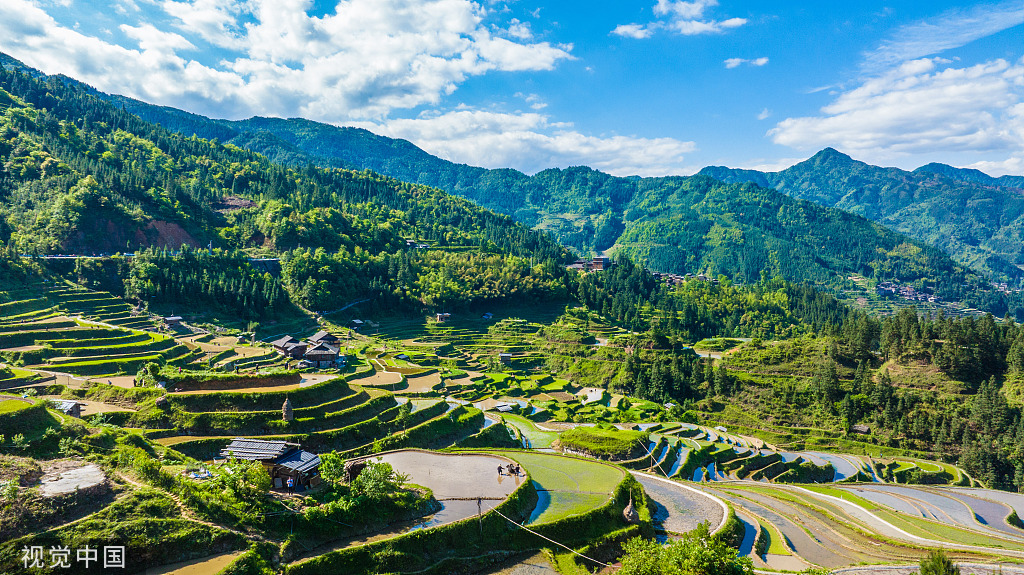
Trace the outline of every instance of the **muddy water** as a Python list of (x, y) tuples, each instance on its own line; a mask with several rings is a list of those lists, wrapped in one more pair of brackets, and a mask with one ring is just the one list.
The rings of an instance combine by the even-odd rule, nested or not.
[(232, 562), (236, 558), (242, 553), (239, 552), (224, 554), (183, 562), (148, 569), (144, 571), (144, 575), (208, 575), (217, 573)]

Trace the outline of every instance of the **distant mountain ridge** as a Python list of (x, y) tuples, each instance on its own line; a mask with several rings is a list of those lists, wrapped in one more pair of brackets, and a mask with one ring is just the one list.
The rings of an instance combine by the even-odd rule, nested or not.
[(762, 172), (715, 166), (704, 168), (698, 173), (729, 183), (753, 182), (779, 191), (791, 196), (858, 214), (945, 250), (958, 261), (982, 271), (1010, 278), (1022, 278), (1020, 266), (1024, 265), (1024, 190), (1012, 186), (1024, 183), (1024, 178), (1017, 176), (994, 178), (976, 170), (959, 169), (941, 164), (930, 164), (911, 172), (896, 168), (877, 167), (856, 160), (831, 148), (826, 148), (805, 161), (779, 172)]
[[(130, 98), (96, 92), (142, 118), (181, 133), (231, 143), (262, 154), (275, 162), (299, 166), (308, 164), (351, 169), (368, 169), (403, 180), (437, 187), (553, 233), (560, 241), (581, 251), (600, 252), (614, 247), (626, 225), (624, 199), (642, 178), (606, 178), (595, 170), (582, 181), (568, 182), (565, 175), (573, 170), (546, 170), (530, 176), (513, 169), (489, 169), (455, 163), (429, 154), (408, 141), (380, 136), (359, 128), (334, 126), (300, 118), (288, 119), (255, 117), (236, 121), (212, 119), (172, 108), (156, 106)], [(868, 165), (829, 147), (806, 160), (778, 173), (710, 166), (697, 173), (727, 183), (752, 183), (777, 190), (789, 196), (857, 214), (942, 249), (960, 263), (1002, 279), (1017, 281), (1024, 277), (1024, 191), (1024, 176), (991, 177), (982, 172), (933, 163), (912, 171)], [(582, 217), (568, 219), (556, 215), (574, 211)], [(610, 181), (615, 182), (615, 190), (600, 189)]]
[(991, 176), (979, 170), (967, 168), (957, 168), (943, 163), (930, 163), (914, 170), (915, 173), (933, 173), (945, 176), (951, 179), (985, 185), (1024, 189), (1024, 176), (1006, 175), (998, 177)]
[[(613, 221), (622, 210), (608, 205), (623, 203), (608, 190), (598, 190), (609, 180), (587, 176), (586, 181), (567, 184), (563, 170), (546, 170), (531, 177), (514, 169), (488, 169), (450, 162), (432, 155), (405, 140), (386, 138), (358, 128), (338, 127), (302, 119), (253, 118), (237, 121), (213, 120), (171, 108), (158, 107), (121, 96), (106, 96), (141, 117), (182, 133), (229, 142), (260, 153), (277, 162), (293, 165), (312, 164), (353, 169), (368, 169), (407, 181), (437, 187), (551, 232), (561, 241), (581, 251), (600, 252), (616, 245), (617, 233), (625, 230), (626, 220)], [(996, 277), (1016, 281), (1024, 276), (1024, 176), (991, 177), (979, 171), (932, 163), (911, 172), (868, 165), (828, 147), (807, 160), (778, 173), (709, 166), (698, 173), (726, 183), (751, 182), (800, 199), (858, 214), (942, 249), (963, 264)], [(584, 221), (576, 217), (571, 224), (553, 215), (567, 210), (581, 212), (596, 230), (590, 234)], [(642, 178), (615, 179), (619, 196)], [(601, 222), (596, 221), (599, 214), (607, 214)]]
[[(549, 232), (561, 243), (585, 253), (620, 251), (661, 272), (722, 274), (749, 283), (776, 274), (791, 280), (843, 286), (850, 274), (896, 280), (938, 293), (948, 300), (966, 300), (984, 291), (988, 283), (938, 250), (859, 216), (823, 205), (814, 193), (798, 199), (773, 190), (773, 174), (713, 167), (714, 174), (656, 178), (616, 177), (585, 167), (545, 170), (532, 176), (510, 169), (493, 170), (453, 163), (431, 155), (406, 141), (382, 137), (357, 128), (342, 128), (301, 119), (252, 118), (239, 121), (216, 120), (172, 108), (157, 106), (120, 96), (104, 94), (68, 77), (51, 78), (111, 102), (118, 108), (186, 136), (195, 135), (257, 152), (276, 163), (302, 168), (312, 165), (374, 171), (405, 181), (439, 188), (514, 218), (538, 230)], [(831, 149), (803, 163), (846, 170), (849, 164), (875, 170)], [(1005, 303), (984, 304), (1001, 315), (1009, 308)], [(1021, 270), (1002, 261), (1011, 276)], [(933, 173), (914, 177), (937, 178)], [(731, 177), (738, 183), (723, 183)]]

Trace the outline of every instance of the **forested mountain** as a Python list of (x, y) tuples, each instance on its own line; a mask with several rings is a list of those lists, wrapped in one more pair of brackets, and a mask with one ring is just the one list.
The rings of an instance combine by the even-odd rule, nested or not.
[(1024, 189), (1024, 176), (1003, 175), (997, 178), (975, 169), (959, 168), (940, 163), (930, 163), (914, 170), (914, 173), (932, 173), (942, 175), (954, 180), (979, 184), (987, 186), (995, 186)]
[[(556, 240), (585, 254), (619, 250), (654, 269), (665, 272), (722, 274), (748, 284), (760, 280), (762, 272), (791, 280), (838, 286), (852, 273), (883, 280), (896, 280), (930, 290), (947, 299), (964, 300), (1000, 315), (1019, 307), (997, 294), (981, 294), (987, 283), (965, 266), (955, 264), (939, 250), (844, 211), (820, 207), (817, 195), (807, 192), (805, 202), (766, 188), (777, 183), (759, 172), (707, 169), (708, 174), (723, 179), (753, 180), (757, 185), (719, 182), (709, 177), (621, 178), (583, 167), (545, 170), (531, 177), (511, 169), (491, 170), (455, 164), (428, 154), (406, 141), (380, 137), (361, 129), (341, 128), (299, 119), (252, 118), (240, 121), (213, 120), (190, 113), (100, 93), (76, 81), (61, 77), (59, 81), (70, 90), (92, 94), (169, 130), (226, 144), (229, 151), (254, 150), (273, 163), (295, 166), (289, 173), (301, 173), (311, 165), (342, 168), (341, 173), (314, 169), (313, 173), (363, 181), (384, 179), (343, 169), (372, 169), (397, 178), (441, 188), (551, 234)], [(297, 231), (274, 235), (266, 227), (275, 216), (249, 217), (248, 208), (230, 216), (231, 225), (212, 236), (209, 223), (186, 229), (200, 245), (217, 238), (235, 247), (251, 246), (254, 236), (279, 248), (313, 245)], [(296, 188), (298, 198), (284, 187), (278, 196), (259, 190), (261, 199), (287, 202), (286, 219), (295, 220), (289, 209), (301, 212), (332, 205), (325, 195)], [(962, 237), (973, 228), (947, 230), (956, 218), (942, 216), (941, 228), (952, 233), (951, 239), (925, 234), (924, 240), (946, 247), (973, 242), (976, 254), (985, 254), (985, 244)], [(447, 231), (432, 229), (426, 233), (407, 230), (400, 233), (468, 245), (477, 241), (450, 227)], [(1020, 271), (1001, 257), (977, 257), (965, 261), (1009, 274)], [(247, 179), (224, 178), (208, 201), (245, 190)], [(828, 150), (807, 163), (828, 165), (840, 172), (853, 160)], [(972, 187), (936, 175), (910, 176), (942, 180), (962, 191)], [(991, 208), (1016, 211), (1010, 201)], [(501, 245), (501, 234), (490, 233), (487, 238)], [(163, 224), (143, 222), (149, 232)], [(879, 217), (874, 211), (862, 210), (869, 219)], [(961, 214), (957, 217), (982, 219), (980, 215)], [(329, 251), (341, 245), (332, 239)], [(277, 209), (264, 202), (263, 209)], [(117, 238), (128, 247), (129, 239)], [(972, 204), (972, 212), (984, 211)]]
[(717, 167), (705, 167), (700, 173), (728, 183), (755, 182), (794, 197), (858, 214), (944, 250), (960, 263), (1016, 281), (1024, 277), (1019, 265), (1024, 265), (1024, 191), (1006, 186), (1022, 186), (1023, 177), (992, 178), (975, 170), (962, 170), (939, 164), (930, 164), (912, 172), (894, 168), (882, 168), (857, 161), (829, 147), (809, 159), (779, 172), (760, 172)]
[[(133, 258), (126, 279), (128, 295), (147, 301), (176, 300), (214, 301), (253, 314), (284, 302), (277, 286), (251, 270), (241, 252), (281, 256), (281, 282), (296, 302), (322, 311), (373, 295), (376, 306), (413, 305), (453, 307), (510, 298), (532, 300), (566, 294), (564, 263), (572, 256), (547, 235), (435, 188), (405, 183), (369, 172), (307, 167), (293, 170), (250, 151), (172, 132), (143, 120), (90, 94), (78, 83), (0, 69), (0, 240), (13, 251), (32, 254), (146, 251)], [(214, 249), (167, 254), (156, 248), (179, 249), (182, 245)], [(409, 248), (409, 238), (438, 250)]]
[(954, 300), (976, 287), (968, 271), (952, 263), (938, 251), (857, 217), (750, 186), (722, 185), (705, 178), (618, 178), (587, 168), (549, 169), (530, 177), (512, 169), (490, 170), (453, 163), (434, 157), (406, 141), (380, 137), (362, 129), (337, 127), (300, 119), (253, 118), (239, 121), (214, 120), (171, 108), (154, 106), (124, 97), (102, 95), (141, 117), (186, 135), (195, 134), (253, 150), (285, 164), (367, 168), (401, 179), (438, 187), (514, 217), (525, 224), (551, 232), (559, 241), (584, 253), (620, 249), (653, 268), (667, 272), (723, 274), (748, 282), (757, 281), (763, 269), (795, 281), (834, 283), (851, 272), (931, 286)]

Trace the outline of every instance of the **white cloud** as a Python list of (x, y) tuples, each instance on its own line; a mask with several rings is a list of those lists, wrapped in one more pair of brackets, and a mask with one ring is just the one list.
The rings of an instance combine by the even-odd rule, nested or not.
[(956, 8), (945, 12), (934, 18), (920, 21), (900, 27), (874, 50), (866, 53), (862, 67), (868, 72), (877, 72), (919, 58), (962, 46), (974, 41), (1024, 23), (1024, 5), (1018, 0), (1011, 0), (994, 5), (980, 5), (969, 8)]
[(746, 169), (764, 172), (778, 172), (790, 167), (806, 159), (807, 158), (779, 158), (773, 160), (761, 159), (751, 160), (745, 163), (741, 163), (735, 167), (741, 169)]
[(717, 0), (701, 0), (687, 1), (657, 0), (652, 12), (660, 19), (644, 24), (633, 23), (618, 25), (611, 34), (639, 39), (651, 37), (655, 31), (663, 29), (683, 35), (693, 35), (718, 33), (747, 24), (745, 18), (733, 17), (721, 21), (705, 18), (705, 12), (718, 5)]
[(164, 0), (160, 6), (165, 12), (178, 20), (178, 26), (183, 30), (196, 33), (204, 40), (216, 46), (231, 47), (237, 44), (241, 39), (242, 30), (237, 21), (242, 11), (243, 5), (232, 0)]
[(652, 29), (643, 25), (637, 24), (623, 24), (616, 27), (612, 32), (612, 34), (637, 39), (642, 39), (650, 37), (653, 33)]
[(529, 22), (522, 22), (515, 18), (513, 18), (510, 22), (508, 30), (508, 34), (513, 37), (522, 40), (528, 40), (532, 39), (533, 35), (530, 24)]
[(768, 108), (764, 108), (757, 116), (758, 121), (759, 120), (764, 120), (772, 116), (772, 112)]
[[(331, 122), (385, 117), (393, 110), (436, 104), (468, 78), (494, 71), (552, 70), (560, 60), (571, 59), (572, 47), (523, 40), (527, 28), (512, 22), (492, 34), (486, 8), (469, 0), (339, 0), (334, 11), (319, 17), (309, 16), (312, 0), (168, 0), (156, 1), (178, 28), (178, 34), (147, 24), (121, 27), (125, 34), (138, 42), (139, 50), (130, 49), (63, 27), (30, 0), (6, 0), (0, 4), (0, 49), (48, 73), (64, 73), (104, 90), (214, 116), (236, 118), (255, 114), (304, 117)], [(177, 52), (191, 49), (197, 40), (220, 46), (221, 62), (208, 65), (181, 57)]]
[(1019, 154), (1000, 161), (980, 161), (963, 167), (976, 169), (993, 176), (997, 177), (1003, 175), (1024, 175), (1024, 151), (1021, 151)]
[(537, 94), (526, 94), (519, 92), (513, 96), (523, 99), (533, 110), (540, 110), (547, 107), (547, 103), (543, 101), (542, 97)]
[(756, 67), (760, 67), (766, 65), (770, 60), (766, 57), (761, 57), (754, 59), (732, 58), (724, 60), (725, 67), (728, 69), (732, 69), (745, 64)]
[(949, 66), (949, 62), (938, 58), (909, 61), (881, 76), (867, 80), (858, 87), (840, 94), (833, 102), (821, 109), (821, 115), (785, 119), (768, 132), (774, 142), (803, 150), (832, 146), (872, 162), (884, 162), (894, 157), (920, 153), (951, 152), (1004, 152), (1012, 156), (1021, 156), (1024, 149), (1024, 59), (1013, 64), (1001, 59), (961, 68)]
[(574, 129), (572, 124), (552, 121), (548, 116), (536, 113), (507, 113), (470, 109), (462, 109), (438, 115), (426, 115), (413, 119), (397, 119), (380, 122), (352, 124), (386, 136), (407, 139), (429, 152), (452, 161), (493, 168), (513, 166), (527, 173), (534, 173), (546, 168), (585, 165), (616, 175), (656, 176), (687, 173), (693, 169), (683, 166), (684, 155), (696, 150), (695, 143), (666, 138), (647, 138), (620, 135), (600, 136), (585, 135)]
[(135, 27), (123, 23), (120, 28), (127, 36), (137, 41), (140, 49), (172, 52), (176, 50), (185, 50), (196, 49), (193, 44), (180, 35), (159, 30), (150, 24), (145, 24)]

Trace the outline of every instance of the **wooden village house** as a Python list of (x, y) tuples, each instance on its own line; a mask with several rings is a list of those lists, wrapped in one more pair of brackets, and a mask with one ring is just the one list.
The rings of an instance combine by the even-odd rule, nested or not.
[(308, 349), (303, 357), (303, 359), (311, 364), (315, 367), (323, 368), (330, 367), (335, 363), (339, 356), (337, 347), (333, 347), (323, 343), (319, 343)]
[(285, 336), (272, 342), (274, 349), (284, 357), (300, 360), (300, 366), (306, 365), (310, 367), (325, 368), (334, 367), (344, 362), (345, 357), (340, 354), (340, 338), (325, 331), (319, 331), (304, 342), (292, 336)]
[(296, 359), (301, 359), (307, 351), (308, 345), (291, 336), (285, 336), (272, 342), (272, 345), (276, 351), (286, 357)]
[(318, 455), (302, 450), (297, 443), (240, 438), (236, 438), (220, 452), (221, 457), (261, 462), (270, 476), (275, 489), (286, 487), (288, 478), (293, 479), (296, 490), (319, 486), (321, 480), (319, 474), (320, 459)]

